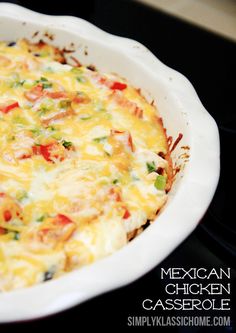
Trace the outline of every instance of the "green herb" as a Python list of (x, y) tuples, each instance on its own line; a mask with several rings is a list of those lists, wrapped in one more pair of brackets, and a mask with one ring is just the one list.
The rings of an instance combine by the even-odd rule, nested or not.
[(54, 106), (54, 101), (52, 99), (48, 98), (47, 98), (45, 99), (44, 99), (43, 103), (41, 103), (39, 111), (40, 111), (39, 114), (40, 115), (42, 115), (46, 113), (51, 110), (52, 110), (52, 109)]
[(164, 190), (166, 185), (166, 177), (162, 176), (163, 175), (158, 175), (155, 181), (154, 186), (159, 190)]
[(79, 119), (83, 120), (87, 120), (92, 118), (92, 116), (84, 115), (82, 115), (82, 117), (81, 115)]
[(12, 83), (11, 87), (16, 88), (24, 85), (25, 81), (26, 80), (21, 80), (23, 81), (16, 81)]
[(107, 138), (107, 136), (104, 136), (102, 137), (95, 138), (92, 140), (98, 143), (105, 141)]
[(49, 110), (45, 107), (41, 107), (39, 110), (39, 116), (45, 115)]
[(40, 80), (36, 80), (35, 82), (36, 84), (41, 83), (43, 87), (43, 89), (51, 88), (52, 87), (52, 83), (49, 82), (47, 78), (43, 77), (41, 77)]
[(77, 75), (81, 75), (82, 74), (82, 70), (81, 69), (77, 67), (73, 67), (70, 71), (75, 74)]
[(21, 192), (20, 190), (17, 194), (17, 200), (21, 202), (22, 201), (27, 198), (28, 198), (28, 195), (26, 191), (22, 190)]
[(38, 222), (43, 222), (44, 220), (47, 216), (45, 215), (40, 216), (38, 219), (35, 220)]
[(41, 129), (39, 128), (35, 128), (30, 130), (33, 134), (38, 135), (42, 134), (41, 133)]
[(76, 80), (80, 83), (85, 83), (87, 81), (85, 77), (81, 76), (77, 76), (79, 77), (76, 77)]
[(66, 149), (67, 149), (73, 146), (72, 142), (64, 140), (63, 139), (62, 144)]
[(46, 129), (49, 129), (51, 131), (55, 131), (57, 129), (53, 126), (50, 126)]
[(16, 240), (19, 240), (20, 238), (20, 233), (16, 231), (14, 233), (14, 238), (12, 239)]
[(42, 84), (43, 88), (44, 89), (51, 88), (52, 87), (52, 83), (47, 82), (49, 83), (44, 83)]
[(120, 181), (118, 179), (114, 179), (112, 182), (114, 184), (116, 184)]
[(154, 161), (150, 162), (147, 162), (146, 164), (148, 172), (149, 173), (156, 171), (156, 167)]

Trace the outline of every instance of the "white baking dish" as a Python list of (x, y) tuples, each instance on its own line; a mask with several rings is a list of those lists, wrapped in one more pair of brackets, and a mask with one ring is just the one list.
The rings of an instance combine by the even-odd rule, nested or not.
[[(56, 17), (39, 14), (11, 4), (1, 3), (0, 8), (0, 40), (13, 40), (23, 37), (37, 41), (41, 38), (56, 45), (69, 48), (73, 46), (80, 61), (85, 64), (94, 64), (98, 69), (108, 72), (116, 72), (120, 75), (126, 77), (134, 86), (141, 88), (142, 92), (149, 100), (154, 99), (163, 119), (168, 135), (175, 137), (182, 132), (183, 138), (172, 155), (174, 163), (180, 164), (187, 163), (179, 174), (169, 195), (168, 203), (155, 222), (125, 247), (110, 256), (82, 269), (69, 273), (58, 279), (26, 289), (0, 294), (0, 322), (6, 322), (36, 318), (54, 313), (80, 303), (94, 296), (129, 283), (141, 276), (158, 264), (176, 248), (196, 227), (207, 208), (212, 198), (217, 185), (219, 174), (219, 138), (216, 123), (203, 107), (193, 87), (185, 77), (164, 65), (142, 45), (135, 41), (114, 36), (102, 31), (84, 20), (72, 17)], [(184, 163), (180, 156), (184, 151), (180, 146), (190, 146), (190, 160)], [(53, 35), (53, 41), (49, 40)]]

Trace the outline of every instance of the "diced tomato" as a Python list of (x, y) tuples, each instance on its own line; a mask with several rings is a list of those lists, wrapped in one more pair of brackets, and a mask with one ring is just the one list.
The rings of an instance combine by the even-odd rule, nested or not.
[(19, 205), (12, 197), (7, 194), (3, 193), (0, 193), (0, 221), (6, 222), (10, 222), (12, 219), (16, 219), (23, 220), (23, 214), (22, 209)]
[(115, 90), (123, 90), (127, 88), (127, 85), (123, 83), (119, 82), (114, 82), (110, 87), (110, 89)]
[(63, 161), (65, 157), (65, 148), (57, 142), (54, 142), (46, 145), (34, 146), (32, 148), (34, 154), (37, 155), (42, 155), (45, 160), (50, 162), (54, 162), (54, 159), (58, 159), (59, 161)]
[(127, 208), (125, 208), (125, 213), (124, 211), (123, 219), (128, 219), (131, 215)]
[(5, 210), (3, 214), (5, 222), (9, 222), (12, 218), (12, 215), (10, 211), (8, 210), (6, 210), (6, 212)]
[(54, 144), (51, 144), (47, 145), (40, 145), (40, 152), (42, 156), (43, 156), (46, 161), (52, 161), (51, 158), (51, 152), (50, 152), (53, 147)]
[(63, 91), (59, 91), (55, 92), (46, 92), (46, 94), (45, 95), (50, 98), (55, 99), (64, 98), (68, 98), (68, 93)]
[(25, 98), (30, 101), (33, 102), (37, 100), (41, 97), (42, 97), (43, 93), (43, 88), (42, 84), (38, 84), (38, 85), (32, 88), (31, 90), (24, 93)]
[(62, 214), (58, 214), (54, 219), (54, 224), (63, 226), (69, 224), (74, 222), (69, 218), (66, 216)]
[(101, 83), (101, 84), (106, 86), (112, 90), (123, 90), (127, 88), (127, 85), (125, 83), (117, 82), (119, 81), (114, 81), (110, 79), (103, 76), (101, 76), (96, 73), (96, 78), (97, 78), (99, 83)]
[(18, 102), (14, 102), (6, 105), (0, 105), (0, 111), (3, 113), (7, 113), (11, 110), (15, 108), (19, 107), (19, 103)]
[(41, 152), (40, 146), (33, 146), (32, 149), (34, 155), (40, 155), (40, 151)]

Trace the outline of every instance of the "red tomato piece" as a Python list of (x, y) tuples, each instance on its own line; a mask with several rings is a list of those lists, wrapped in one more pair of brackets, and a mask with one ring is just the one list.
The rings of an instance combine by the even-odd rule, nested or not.
[(65, 215), (61, 214), (58, 214), (54, 219), (54, 224), (63, 226), (68, 224), (73, 223), (73, 221)]
[(17, 102), (12, 102), (12, 103), (4, 105), (5, 104), (1, 105), (0, 106), (0, 111), (3, 113), (7, 113), (13, 109), (19, 107), (19, 103)]
[(125, 213), (124, 211), (123, 219), (128, 219), (131, 215), (127, 208), (125, 208)]
[(127, 85), (123, 83), (119, 82), (114, 82), (110, 87), (110, 89), (115, 90), (123, 90), (127, 88)]
[(4, 220), (7, 222), (8, 222), (12, 219), (12, 215), (10, 211), (9, 210), (5, 210), (7, 211), (4, 211), (3, 216), (4, 216)]

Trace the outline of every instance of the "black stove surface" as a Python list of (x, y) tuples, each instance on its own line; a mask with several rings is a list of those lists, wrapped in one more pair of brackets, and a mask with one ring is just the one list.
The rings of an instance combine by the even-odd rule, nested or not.
[[(235, 69), (236, 51), (236, 44), (211, 33), (199, 29), (153, 9), (128, 0), (95, 0), (77, 1), (67, 0), (66, 5), (53, 2), (35, 1), (14, 1), (14, 2), (42, 13), (79, 16), (93, 23), (99, 27), (111, 33), (135, 39), (147, 46), (161, 61), (185, 75), (193, 84), (203, 104), (211, 115), (215, 118), (219, 128), (221, 145), (221, 175), (219, 185), (212, 203), (197, 229), (162, 263), (139, 280), (127, 286), (98, 297), (62, 313), (47, 318), (26, 323), (0, 326), (0, 332), (41, 332), (49, 328), (58, 329), (73, 327), (79, 330), (83, 327), (100, 329), (127, 328), (127, 318), (132, 315), (143, 316), (149, 315), (142, 308), (141, 304), (144, 298), (160, 298), (163, 291), (163, 282), (160, 278), (160, 267), (182, 267), (186, 269), (191, 267), (220, 268), (231, 267), (232, 284), (236, 277), (236, 227), (233, 209), (235, 203), (233, 154), (235, 150), (236, 137), (235, 86), (236, 73)], [(231, 327), (215, 327), (169, 328), (159, 327), (154, 329), (175, 332), (233, 332), (236, 326), (234, 309), (231, 314)]]

